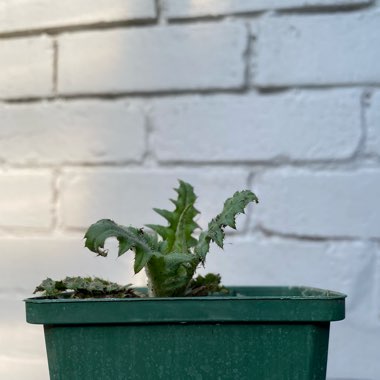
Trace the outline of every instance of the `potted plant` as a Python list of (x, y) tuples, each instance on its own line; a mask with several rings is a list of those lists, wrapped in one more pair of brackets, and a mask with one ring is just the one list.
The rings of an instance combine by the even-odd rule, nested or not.
[(44, 292), (43, 297), (26, 299), (26, 313), (28, 323), (43, 324), (49, 364), (50, 378), (55, 380), (194, 379), (325, 380), (330, 321), (344, 319), (345, 296), (334, 292), (303, 287), (222, 287), (219, 275), (213, 274), (195, 277), (196, 268), (203, 265), (212, 242), (223, 248), (226, 227), (236, 228), (235, 219), (251, 202), (258, 203), (257, 197), (249, 190), (237, 192), (225, 202), (222, 212), (208, 224), (208, 229), (195, 237), (195, 232), (199, 227), (194, 219), (199, 213), (195, 207), (196, 196), (190, 184), (180, 181), (173, 211), (154, 209), (169, 222), (167, 226), (147, 225), (148, 230), (122, 226), (108, 219), (103, 219), (90, 226), (85, 235), (85, 246), (100, 256), (108, 256), (104, 246), (107, 237), (116, 237), (119, 243), (119, 257), (130, 250), (135, 253), (134, 268), (136, 273), (145, 268), (148, 280), (147, 289), (136, 289), (95, 278), (67, 278), (61, 281), (45, 280), (35, 291)]

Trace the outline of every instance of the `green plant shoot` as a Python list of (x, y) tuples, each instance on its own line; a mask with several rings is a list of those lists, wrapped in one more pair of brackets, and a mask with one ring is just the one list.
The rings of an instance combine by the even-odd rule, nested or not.
[[(210, 289), (219, 290), (220, 277), (216, 275), (211, 275), (205, 280), (199, 275), (197, 279), (193, 279), (195, 273), (200, 264), (204, 264), (212, 241), (222, 248), (225, 236), (224, 230), (227, 226), (236, 229), (236, 216), (244, 212), (249, 202), (258, 203), (258, 199), (255, 194), (248, 190), (237, 192), (225, 201), (222, 212), (209, 222), (207, 231), (203, 231), (196, 238), (196, 230), (200, 229), (194, 218), (200, 213), (194, 206), (197, 198), (191, 185), (183, 181), (179, 181), (179, 188), (175, 189), (177, 196), (177, 200), (171, 200), (175, 207), (173, 211), (161, 209), (153, 209), (167, 221), (167, 226), (148, 224), (149, 231), (137, 228), (119, 225), (108, 219), (103, 219), (90, 226), (85, 235), (85, 247), (101, 256), (107, 256), (108, 252), (104, 247), (106, 239), (114, 236), (118, 241), (119, 245), (118, 256), (132, 250), (135, 254), (134, 265), (135, 274), (145, 268), (148, 280), (149, 295), (155, 297), (177, 297), (191, 294), (191, 288), (202, 289), (202, 280)], [(216, 281), (212, 285), (211, 277)]]

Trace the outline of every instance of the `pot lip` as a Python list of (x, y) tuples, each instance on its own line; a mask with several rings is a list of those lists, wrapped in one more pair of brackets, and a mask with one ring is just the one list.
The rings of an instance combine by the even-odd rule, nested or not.
[(235, 295), (223, 296), (163, 298), (134, 298), (114, 299), (110, 298), (90, 299), (55, 299), (33, 298), (25, 300), (27, 322), (35, 324), (54, 325), (126, 324), (183, 323), (254, 323), (262, 321), (269, 322), (287, 321), (292, 322), (327, 322), (345, 319), (345, 294), (309, 287), (228, 287)]
[[(89, 298), (81, 299), (63, 298), (57, 299), (42, 297), (32, 297), (22, 300), (26, 303), (35, 303), (39, 304), (54, 303), (66, 303), (119, 302), (169, 302), (184, 301), (188, 302), (205, 301), (225, 301), (258, 300), (276, 301), (297, 300), (344, 300), (348, 295), (338, 292), (325, 289), (305, 286), (225, 286), (230, 290), (232, 294), (226, 295), (191, 297), (159, 297), (127, 298)], [(147, 288), (136, 288), (138, 290), (143, 291)]]

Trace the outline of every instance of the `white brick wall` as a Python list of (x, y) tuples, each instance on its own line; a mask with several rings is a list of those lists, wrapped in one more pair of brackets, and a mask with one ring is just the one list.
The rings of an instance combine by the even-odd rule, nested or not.
[[(113, 101), (83, 100), (72, 102), (55, 102), (16, 104), (0, 104), (0, 117), (1, 121), (0, 136), (0, 158), (8, 163), (29, 165), (36, 164), (49, 164), (53, 165), (116, 162), (137, 162), (141, 160), (145, 151), (145, 116), (140, 108), (128, 106), (125, 102)], [(119, 139), (122, 134), (127, 134), (129, 139)]]
[[(299, 92), (275, 95), (215, 96), (168, 99), (157, 102), (154, 106), (151, 118), (153, 130), (153, 148), (159, 161), (165, 162), (176, 161), (189, 162), (248, 161), (259, 161), (279, 159), (298, 160), (317, 160), (340, 159), (349, 157), (355, 152), (361, 136), (360, 115), (360, 93), (356, 91), (338, 91)], [(250, 139), (250, 145), (245, 142)], [(211, 143), (214, 139), (216, 143)]]
[(247, 43), (247, 30), (241, 23), (226, 23), (219, 26), (212, 25), (178, 26), (123, 29), (107, 31), (87, 32), (63, 35), (59, 40), (59, 81), (58, 89), (60, 93), (69, 94), (84, 93), (123, 92), (148, 92), (155, 91), (218, 88), (233, 88), (242, 87), (244, 78), (243, 54)]
[[(177, 186), (177, 178), (192, 183), (197, 190), (199, 210), (203, 212), (198, 223), (203, 227), (207, 227), (208, 222), (221, 211), (225, 199), (238, 190), (247, 187), (247, 177), (243, 170), (217, 170), (213, 169), (205, 170), (119, 170), (108, 170), (72, 171), (65, 172), (62, 182), (62, 201), (61, 208), (63, 225), (67, 228), (84, 228), (94, 221), (104, 217), (120, 220), (121, 224), (131, 224), (140, 227), (149, 223), (165, 223), (165, 220), (153, 211), (152, 207), (167, 208), (172, 208), (171, 204), (168, 199), (176, 196), (172, 188)], [(99, 190), (93, 192), (94, 188)]]
[(269, 171), (256, 179), (254, 187), (261, 196), (261, 205), (258, 209), (258, 222), (265, 230), (272, 230), (283, 234), (292, 235), (322, 237), (345, 237), (380, 238), (380, 204), (377, 200), (380, 193), (380, 171), (371, 169), (367, 170), (357, 170), (346, 172), (331, 171), (315, 172), (283, 169), (281, 170)]
[(52, 188), (53, 181), (52, 176), (49, 172), (41, 171), (28, 172), (12, 170), (8, 172), (0, 173), (0, 228), (15, 228), (46, 229), (52, 226), (53, 191)]
[(254, 83), (263, 87), (278, 87), (296, 85), (300, 86), (354, 84), (380, 84), (380, 66), (373, 63), (380, 60), (380, 51), (376, 47), (380, 45), (380, 34), (376, 31), (380, 30), (380, 12), (375, 13), (363, 13), (339, 15), (331, 15), (276, 17), (263, 18), (260, 24), (257, 39), (256, 53), (251, 61), (255, 74)]
[(0, 0), (0, 33), (8, 33), (33, 30), (54, 29), (66, 27), (75, 27), (78, 25), (84, 25), (101, 24), (126, 21), (149, 20), (156, 18), (156, 10), (154, 0), (67, 0), (63, 1), (59, 0)]
[[(38, 237), (36, 236), (32, 238), (18, 237), (0, 239), (4, 252), (11, 252), (12, 254), (4, 255), (4, 265), (1, 266), (0, 273), (0, 283), (1, 289), (10, 292), (14, 291), (14, 284), (17, 284), (17, 298), (28, 296), (34, 289), (38, 280), (48, 277), (61, 278), (67, 276), (74, 276), (78, 275), (87, 276), (99, 276), (104, 275), (108, 278), (125, 283), (129, 281), (132, 275), (132, 269), (129, 264), (132, 256), (124, 256), (120, 258), (111, 254), (108, 260), (104, 259), (99, 260), (95, 254), (90, 253), (85, 249), (83, 240), (81, 238), (68, 236), (64, 237)], [(16, 316), (18, 322), (22, 322), (24, 318), (23, 314)], [(4, 319), (11, 323), (11, 317), (10, 315)], [(110, 242), (110, 247), (115, 248), (116, 244)], [(33, 267), (33, 271), (29, 269)], [(73, 262), (76, 263), (74, 267)]]
[(380, 90), (374, 93), (372, 98), (371, 98), (367, 113), (367, 123), (368, 131), (367, 142), (367, 146), (368, 152), (378, 156), (380, 156)]
[(204, 214), (198, 221), (203, 227), (220, 209), (225, 198), (238, 189), (253, 188), (261, 202), (238, 219), (239, 231), (229, 234), (224, 253), (215, 247), (207, 260), (206, 270), (220, 272), (226, 284), (302, 284), (327, 288), (348, 293), (346, 321), (332, 325), (328, 377), (332, 379), (379, 380), (380, 366), (378, 355), (380, 347), (380, 83), (380, 0), (89, 0), (0, 0), (0, 241), (3, 253), (0, 273), (0, 378), (10, 380), (48, 380), (42, 327), (26, 325), (22, 299), (30, 295), (35, 285), (47, 276), (58, 278), (68, 275), (97, 275), (121, 282), (144, 285), (144, 275), (132, 275), (132, 254), (116, 259), (116, 241), (110, 241), (111, 256), (104, 260), (83, 249), (83, 232), (89, 224), (104, 216), (136, 226), (163, 221), (150, 208), (171, 206), (169, 201), (178, 177), (193, 183), (199, 196), (198, 207)]
[(43, 35), (37, 37), (0, 40), (0, 99), (23, 97), (32, 97), (47, 96), (51, 95), (53, 88), (53, 43), (51, 39)]
[(254, 1), (248, 0), (164, 0), (164, 4), (167, 9), (167, 14), (170, 19), (182, 19), (200, 17), (206, 17), (233, 14), (242, 14), (252, 12), (256, 12), (275, 9), (285, 10), (290, 9), (324, 8), (341, 8), (357, 6), (365, 4), (370, 4), (372, 0), (286, 0), (256, 0)]
[[(256, 239), (248, 238), (230, 238), (223, 253), (215, 246), (207, 260), (207, 268), (201, 270), (205, 273), (209, 270), (219, 271), (222, 275), (226, 282), (238, 285), (284, 285), (294, 282), (298, 284), (306, 284), (316, 287), (325, 287), (339, 290), (353, 295), (347, 299), (347, 307), (349, 314), (354, 312), (361, 321), (368, 321), (372, 324), (376, 324), (378, 316), (374, 312), (376, 290), (370, 283), (375, 278), (376, 260), (376, 250), (374, 244), (361, 242), (350, 243), (344, 242), (310, 241), (295, 241), (290, 239), (278, 238), (265, 239), (261, 237)], [(356, 291), (358, 279), (363, 280), (364, 275), (369, 281), (365, 285), (369, 297), (362, 299)], [(252, 273), (252, 268), (260, 268), (259, 273)], [(353, 266), (347, 259), (347, 255), (351, 255)], [(367, 309), (367, 313), (359, 313), (358, 309)], [(304, 269), (312, 266), (313, 272)], [(234, 267), (231, 271), (231, 262), (234, 262)]]

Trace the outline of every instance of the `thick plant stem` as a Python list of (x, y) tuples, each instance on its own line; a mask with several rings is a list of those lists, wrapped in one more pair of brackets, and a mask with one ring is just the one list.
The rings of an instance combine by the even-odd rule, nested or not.
[(173, 263), (164, 257), (162, 258), (152, 258), (146, 266), (146, 272), (148, 280), (148, 293), (149, 297), (178, 297), (183, 296), (193, 277), (199, 261), (194, 256), (194, 260), (190, 262), (180, 263)]

